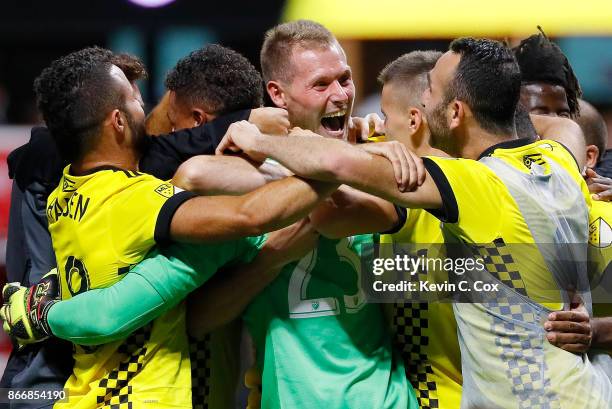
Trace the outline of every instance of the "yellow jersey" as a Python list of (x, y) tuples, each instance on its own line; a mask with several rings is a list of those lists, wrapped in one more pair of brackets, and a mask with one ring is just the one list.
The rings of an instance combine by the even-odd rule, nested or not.
[(593, 315), (597, 317), (608, 317), (612, 316), (612, 300), (610, 291), (612, 287), (611, 267), (612, 257), (612, 203), (600, 201), (593, 201), (591, 211), (592, 215), (589, 227), (589, 247), (591, 259), (589, 274), (593, 285)]
[(610, 381), (602, 377), (585, 357), (569, 353), (551, 345), (546, 339), (542, 324), (550, 311), (567, 307), (566, 281), (580, 275), (578, 268), (554, 262), (565, 255), (557, 252), (573, 248), (563, 246), (571, 242), (586, 251), (591, 202), (587, 187), (578, 170), (574, 158), (560, 143), (546, 140), (531, 143), (526, 140), (513, 140), (496, 145), (485, 151), (478, 161), (464, 159), (426, 158), (424, 163), (442, 195), (442, 210), (431, 212), (443, 222), (442, 234), (465, 244), (483, 259), (487, 276), (502, 286), (493, 298), (453, 304), (459, 337), (463, 372), (462, 408), (483, 407), (509, 407), (606, 408), (612, 396)]
[[(391, 326), (396, 349), (400, 351), (403, 358), (407, 376), (415, 391), (420, 408), (425, 409), (435, 408), (450, 409), (460, 409), (462, 379), (461, 372), (461, 357), (452, 302), (432, 302), (420, 302), (387, 304), (386, 312), (391, 319)], [(423, 209), (408, 209), (406, 222), (397, 233), (381, 236), (380, 243), (384, 246), (392, 243), (399, 244), (416, 244), (418, 248), (424, 247), (428, 244), (442, 244), (444, 240), (441, 229), (441, 221)]]
[[(70, 175), (68, 165), (64, 170), (59, 185), (48, 198), (47, 217), (58, 267), (61, 298), (67, 299), (90, 289), (107, 287), (119, 281), (131, 266), (141, 261), (154, 244), (168, 242), (171, 219), (177, 208), (194, 194), (179, 189), (150, 175), (108, 167), (95, 169), (83, 176)], [(130, 407), (173, 408), (191, 408), (191, 387), (189, 357), (185, 327), (183, 302), (126, 339), (94, 347), (75, 346), (74, 355), (75, 362), (73, 373), (66, 383), (70, 400), (66, 403), (57, 403), (55, 407), (85, 408), (100, 407), (126, 408)]]

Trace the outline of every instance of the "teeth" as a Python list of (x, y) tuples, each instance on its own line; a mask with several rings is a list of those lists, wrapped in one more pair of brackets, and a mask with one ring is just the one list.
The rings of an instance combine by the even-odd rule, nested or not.
[(345, 116), (346, 114), (346, 110), (343, 110), (332, 113), (329, 113), (324, 115), (323, 118), (328, 118)]

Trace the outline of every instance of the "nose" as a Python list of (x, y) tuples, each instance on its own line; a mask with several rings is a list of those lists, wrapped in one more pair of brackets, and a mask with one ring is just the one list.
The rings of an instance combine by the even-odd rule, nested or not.
[(348, 93), (345, 89), (339, 82), (340, 81), (335, 80), (330, 86), (330, 100), (333, 102), (339, 102), (348, 103), (349, 99)]

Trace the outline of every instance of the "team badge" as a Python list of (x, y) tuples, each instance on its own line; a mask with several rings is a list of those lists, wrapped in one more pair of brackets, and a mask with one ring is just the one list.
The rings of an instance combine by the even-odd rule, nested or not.
[(545, 163), (546, 162), (542, 159), (542, 155), (539, 153), (535, 153), (537, 154), (532, 154), (524, 155), (523, 157), (523, 161), (524, 165), (528, 168), (531, 169), (532, 164), (535, 163), (539, 165), (544, 165)]
[(173, 185), (165, 183), (166, 184), (162, 184), (155, 189), (155, 192), (162, 196), (166, 198), (169, 198), (173, 196), (175, 192), (174, 187)]
[(598, 248), (602, 248), (609, 247), (612, 242), (612, 227), (604, 220), (600, 217), (590, 224), (589, 229), (589, 243), (593, 246)]
[(64, 178), (62, 184), (62, 191), (65, 192), (72, 192), (76, 191), (75, 182), (65, 177)]

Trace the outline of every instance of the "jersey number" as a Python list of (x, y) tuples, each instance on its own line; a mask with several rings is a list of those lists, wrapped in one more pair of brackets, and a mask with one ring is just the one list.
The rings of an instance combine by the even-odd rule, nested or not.
[[(339, 301), (336, 297), (307, 298), (307, 289), (311, 279), (311, 273), (317, 262), (317, 248), (300, 260), (292, 272), (289, 284), (288, 295), (288, 302), (290, 318), (311, 318), (323, 316), (337, 315), (341, 313), (341, 306)], [(352, 238), (342, 240), (337, 244), (336, 249), (340, 260), (349, 263), (357, 274), (356, 278), (358, 286), (358, 290), (356, 294), (346, 294), (343, 296), (346, 313), (356, 313), (364, 307), (365, 303), (365, 294), (361, 287), (361, 264), (359, 256), (350, 248), (352, 242)]]
[(73, 256), (69, 256), (64, 269), (67, 286), (72, 296), (82, 293), (90, 289), (90, 285), (89, 276), (86, 268), (83, 262)]

